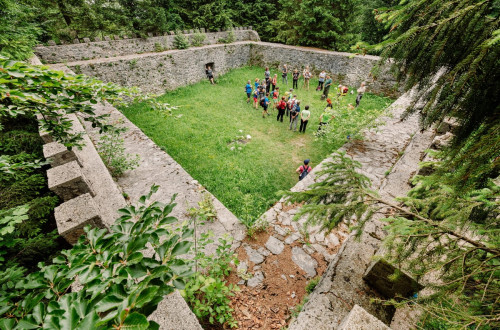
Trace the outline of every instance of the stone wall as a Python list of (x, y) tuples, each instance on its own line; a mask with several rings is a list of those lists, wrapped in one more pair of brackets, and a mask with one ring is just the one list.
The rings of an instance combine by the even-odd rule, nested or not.
[[(396, 82), (393, 76), (388, 73), (388, 68), (384, 68), (383, 72), (375, 77), (371, 74), (372, 67), (381, 59), (377, 56), (367, 55), (357, 55), (350, 53), (337, 52), (304, 47), (291, 46), (279, 44), (259, 42), (260, 43), (252, 43), (251, 52), (252, 63), (277, 68), (284, 64), (288, 65), (289, 70), (298, 69), (301, 73), (305, 66), (309, 66), (313, 73), (318, 74), (322, 69), (333, 75), (334, 83), (339, 81), (348, 86), (359, 86), (362, 81), (367, 82), (369, 92), (397, 97), (401, 96), (401, 90), (395, 88)], [(288, 79), (292, 79), (289, 74)]]
[(172, 50), (159, 53), (151, 53), (120, 56), (109, 58), (71, 62), (67, 64), (73, 71), (95, 77), (107, 82), (112, 82), (125, 86), (137, 86), (145, 92), (159, 93), (197, 82), (206, 78), (205, 73), (205, 64), (213, 62), (216, 76), (227, 72), (228, 70), (250, 64), (267, 65), (273, 67), (272, 71), (276, 72), (278, 66), (284, 63), (288, 64), (290, 68), (302, 68), (308, 64), (316, 72), (323, 69), (332, 74), (335, 82), (339, 81), (350, 86), (358, 86), (363, 81), (367, 82), (369, 92), (378, 94), (389, 95), (395, 97), (400, 95), (400, 91), (395, 87), (395, 80), (387, 71), (376, 78), (370, 73), (379, 58), (375, 56), (365, 56), (269, 43), (245, 41), (229, 44), (219, 44), (181, 50)]
[(215, 62), (214, 71), (217, 76), (227, 72), (228, 70), (246, 65), (250, 60), (250, 44), (243, 41), (231, 44), (213, 45), (183, 50), (175, 50), (159, 53), (121, 56), (107, 59), (101, 59), (67, 63), (69, 67), (76, 73), (81, 73), (98, 78), (106, 82), (113, 82), (125, 86), (138, 86), (145, 92), (159, 93), (197, 82), (206, 78), (205, 71), (205, 64)]
[[(77, 39), (74, 44), (56, 45), (52, 41), (51, 45), (41, 45), (36, 47), (34, 51), (41, 60), (46, 63), (56, 63), (77, 61), (120, 56), (153, 52), (158, 52), (158, 46), (165, 50), (174, 48), (174, 41), (175, 35), (171, 34), (159, 36), (152, 36), (145, 38), (122, 39), (118, 37), (106, 37), (106, 40), (101, 40), (97, 38), (92, 42), (87, 38), (81, 42)], [(248, 40), (259, 41), (259, 35), (250, 28), (236, 28), (234, 31), (236, 41), (243, 41)], [(218, 40), (227, 38), (229, 31), (206, 33), (205, 45), (222, 43)], [(185, 32), (186, 37), (192, 40), (194, 33), (190, 30)]]

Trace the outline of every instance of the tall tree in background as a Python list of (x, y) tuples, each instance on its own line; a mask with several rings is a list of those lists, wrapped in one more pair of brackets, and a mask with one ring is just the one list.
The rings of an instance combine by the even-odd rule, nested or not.
[(179, 4), (180, 10), (180, 14), (184, 22), (189, 26), (197, 28), (201, 28), (203, 27), (211, 30), (229, 28), (235, 25), (235, 18), (238, 14), (234, 11), (232, 2), (227, 0), (216, 0), (212, 1), (208, 0), (189, 0)]
[(250, 26), (259, 33), (261, 40), (266, 41), (271, 41), (276, 34), (276, 30), (272, 27), (271, 22), (277, 19), (280, 7), (279, 0), (259, 0), (249, 1), (240, 0), (234, 2), (234, 9), (238, 14), (236, 19), (237, 25), (246, 26)]
[(349, 33), (349, 27), (352, 22), (352, 17), (354, 0), (280, 0), (281, 9), (277, 19), (272, 22), (272, 27), (276, 33), (275, 41), (282, 42), (287, 44), (309, 46), (335, 50), (347, 50), (355, 37)]

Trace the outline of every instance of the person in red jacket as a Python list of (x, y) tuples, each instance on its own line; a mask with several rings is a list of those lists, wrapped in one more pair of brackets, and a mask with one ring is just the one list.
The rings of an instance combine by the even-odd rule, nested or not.
[(311, 165), (310, 167), (309, 165), (310, 161), (311, 160), (307, 159), (305, 160), (304, 161), (304, 165), (302, 165), (298, 168), (297, 168), (296, 172), (299, 173), (299, 181), (300, 181), (305, 178), (312, 169)]
[(285, 96), (282, 96), (281, 100), (277, 105), (278, 114), (277, 117), (277, 121), (279, 121), (283, 122), (283, 118), (287, 104), (285, 100)]

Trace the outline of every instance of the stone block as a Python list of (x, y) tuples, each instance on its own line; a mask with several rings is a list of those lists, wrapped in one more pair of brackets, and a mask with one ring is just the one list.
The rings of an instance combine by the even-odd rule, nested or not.
[(456, 128), (458, 127), (458, 123), (456, 119), (452, 118), (446, 118), (437, 126), (436, 130), (437, 134), (444, 134), (448, 132), (449, 132), (453, 133)]
[(91, 42), (90, 38), (83, 38), (83, 41), (86, 43), (90, 43)]
[(391, 330), (388, 326), (374, 316), (369, 313), (363, 308), (356, 304), (347, 316), (343, 320), (337, 330)]
[(79, 39), (74, 39), (73, 42), (73, 44), (79, 44), (80, 43)]
[(148, 37), (153, 37), (154, 36), (153, 33), (147, 33)]
[[(382, 258), (372, 262), (367, 269), (362, 278), (374, 289), (387, 298), (404, 297), (409, 297), (423, 288), (418, 282)], [(396, 272), (398, 270), (399, 275), (396, 279), (392, 280), (388, 278)]]
[(120, 38), (124, 39), (128, 39), (130, 38), (126, 35), (124, 35)]
[(56, 142), (53, 142), (43, 145), (43, 151), (44, 157), (50, 160), (52, 167), (58, 166), (74, 161), (78, 161), (76, 154), (72, 151), (68, 150), (63, 144)]
[(103, 40), (99, 37), (95, 37), (94, 40), (95, 42), (99, 42)]
[(111, 41), (111, 38), (108, 36), (104, 36), (104, 40), (107, 41)]
[(280, 241), (280, 240), (273, 236), (270, 236), (268, 240), (265, 245), (266, 248), (273, 253), (273, 254), (278, 255), (282, 253), (284, 249), (284, 243)]
[(51, 135), (46, 131), (40, 129), (39, 132), (39, 134), (42, 139), (44, 143), (45, 144), (49, 143), (54, 142), (54, 141)]
[(169, 34), (171, 35), (175, 35), (175, 32), (174, 31), (170, 31)]
[(114, 40), (120, 40), (120, 37), (117, 35), (115, 35), (113, 36)]
[(316, 268), (318, 265), (317, 261), (306, 253), (302, 248), (298, 247), (293, 247), (292, 250), (292, 261), (300, 268), (304, 271), (306, 272), (306, 276), (309, 278), (316, 276)]
[(78, 240), (78, 239), (84, 232), (83, 228), (88, 225), (90, 225), (94, 227), (105, 228), (105, 227), (100, 216), (96, 205), (91, 195), (87, 193), (70, 200), (62, 204), (55, 208), (54, 213), (59, 234), (65, 238), (70, 244), (75, 244)]
[(55, 41), (51, 40), (49, 40), (48, 43), (49, 46), (55, 46), (56, 45)]
[(49, 189), (54, 192), (65, 201), (67, 201), (81, 195), (88, 193), (92, 196), (95, 195), (90, 187), (89, 183), (84, 176), (79, 165), (76, 161), (73, 161), (47, 170), (48, 184)]
[(203, 330), (198, 320), (177, 290), (171, 294), (165, 297), (158, 305), (156, 309), (148, 318), (148, 320), (158, 323), (160, 329), (191, 330)]

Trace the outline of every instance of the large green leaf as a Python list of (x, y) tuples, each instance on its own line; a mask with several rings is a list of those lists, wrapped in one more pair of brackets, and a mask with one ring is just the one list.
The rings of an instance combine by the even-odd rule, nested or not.
[(121, 329), (134, 330), (144, 330), (148, 329), (149, 323), (144, 315), (134, 312), (127, 316), (123, 323), (121, 327)]

